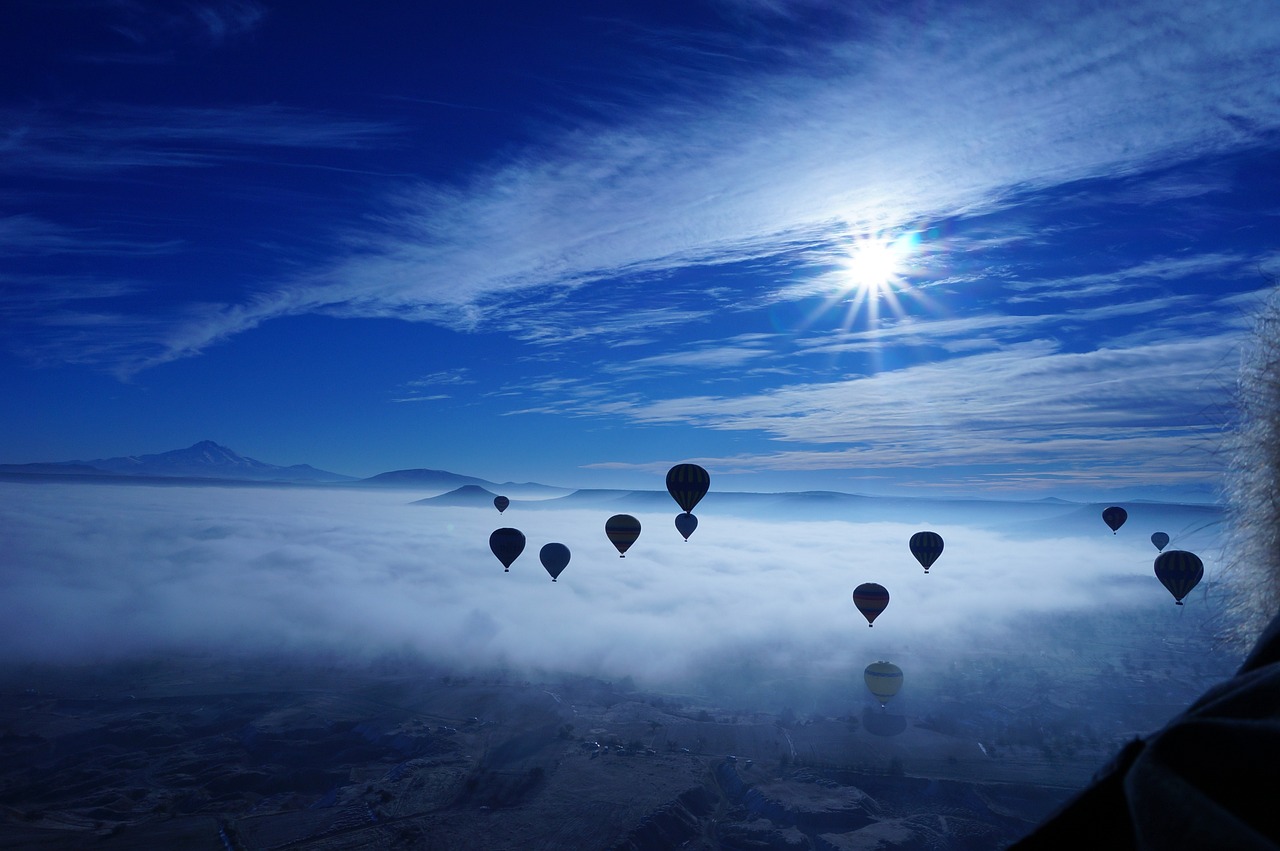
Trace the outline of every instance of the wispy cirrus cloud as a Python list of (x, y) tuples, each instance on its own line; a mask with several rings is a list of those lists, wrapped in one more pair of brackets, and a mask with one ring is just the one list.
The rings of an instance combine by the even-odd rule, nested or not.
[[(351, 230), (359, 252), (235, 303), (197, 308), (162, 335), (161, 349), (120, 368), (128, 370), (201, 351), (205, 346), (276, 316), (299, 312), (392, 316), (470, 329), (491, 315), (480, 304), (546, 288), (592, 286), (604, 281), (706, 265), (770, 261), (852, 230), (889, 228), (1002, 207), (1028, 188), (1050, 187), (1103, 175), (1132, 174), (1252, 145), (1280, 125), (1280, 95), (1271, 84), (1280, 26), (1263, 0), (1243, 6), (1209, 2), (1172, 9), (1155, 1), (1068, 11), (1041, 6), (1012, 16), (998, 3), (949, 8), (925, 22), (887, 15), (860, 21), (847, 38), (818, 44), (801, 63), (728, 74), (721, 65), (646, 106), (579, 125), (476, 171), (459, 183), (407, 186), (388, 209), (380, 231)], [(569, 320), (540, 338), (559, 339)]]

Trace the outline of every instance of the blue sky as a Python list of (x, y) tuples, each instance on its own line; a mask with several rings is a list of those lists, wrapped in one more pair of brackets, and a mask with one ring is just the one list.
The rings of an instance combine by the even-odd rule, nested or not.
[(61, 460), (168, 451), (209, 437), (257, 459), (357, 474), (430, 466), (500, 480), (656, 488), (672, 462), (702, 462), (718, 488), (1015, 496), (1215, 496), (1223, 457), (1218, 446), (1250, 317), (1280, 266), (1280, 10), (1266, 2), (946, 3), (827, 4), (814, 0), (693, 3), (383, 4), (20, 0), (8, 6), (0, 44), (0, 362), (2, 462)]

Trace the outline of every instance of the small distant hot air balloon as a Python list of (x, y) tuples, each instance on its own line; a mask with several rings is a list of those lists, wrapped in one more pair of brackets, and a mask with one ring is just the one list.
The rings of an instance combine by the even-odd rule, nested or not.
[(882, 613), (889, 603), (889, 593), (884, 587), (876, 583), (865, 583), (860, 585), (853, 591), (852, 598), (855, 605), (867, 620), (869, 627), (873, 626), (873, 621)]
[(937, 533), (929, 531), (916, 532), (910, 539), (909, 546), (912, 553), (927, 573), (932, 565), (943, 552), (944, 544), (942, 537)]
[(1162, 553), (1155, 559), (1154, 570), (1157, 578), (1175, 598), (1176, 605), (1183, 605), (1182, 599), (1193, 590), (1203, 577), (1203, 564), (1200, 558), (1191, 552), (1175, 550)]
[(902, 686), (903, 678), (903, 672), (899, 667), (891, 663), (880, 661), (867, 666), (864, 672), (864, 680), (871, 693), (880, 703), (883, 708), (891, 698), (896, 695)]
[(1152, 543), (1159, 551), (1163, 551), (1164, 547), (1167, 546), (1170, 540), (1170, 536), (1166, 533), (1162, 532), (1157, 532), (1152, 534), (1151, 539)]
[(1102, 518), (1107, 525), (1115, 534), (1118, 530), (1127, 520), (1127, 511), (1123, 508), (1116, 506), (1112, 506), (1105, 509), (1102, 513)]
[(620, 557), (625, 557), (625, 552), (637, 539), (641, 531), (641, 524), (633, 515), (619, 514), (611, 517), (606, 521), (605, 528), (606, 535), (620, 553)]
[(555, 582), (570, 560), (570, 550), (562, 543), (549, 543), (541, 548), (539, 556), (542, 564)]
[(686, 542), (696, 529), (698, 525), (698, 520), (696, 516), (689, 512), (685, 512), (676, 516), (675, 521), (675, 526)]
[(666, 485), (669, 492), (684, 512), (690, 513), (708, 491), (710, 478), (706, 470), (699, 465), (686, 463), (674, 466), (667, 472)]
[(524, 550), (526, 542), (524, 534), (515, 528), (499, 528), (492, 533), (489, 540), (491, 550), (504, 566), (504, 572), (509, 572), (509, 567)]
[(494, 498), (493, 502), (500, 514), (504, 512), (511, 502), (506, 496), (499, 495)]

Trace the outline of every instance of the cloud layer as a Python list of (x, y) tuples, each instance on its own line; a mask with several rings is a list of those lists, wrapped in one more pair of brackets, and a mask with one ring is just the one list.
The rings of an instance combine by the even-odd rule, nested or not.
[[(907, 552), (907, 538), (940, 512), (936, 506), (899, 522), (772, 522), (706, 514), (690, 542), (681, 541), (668, 516), (636, 512), (645, 529), (626, 559), (620, 559), (603, 535), (604, 511), (489, 512), (476, 509), (410, 506), (401, 492), (0, 484), (0, 530), (6, 541), (6, 569), (0, 576), (0, 646), (4, 661), (88, 661), (186, 651), (322, 653), (354, 661), (407, 652), (449, 665), (632, 677), (650, 687), (696, 689), (701, 678), (722, 678), (725, 668), (749, 664), (762, 674), (793, 679), (849, 677), (877, 658), (918, 658), (945, 667), (950, 646), (969, 654), (1003, 648), (1006, 631), (1026, 617), (1171, 605), (1149, 571), (1154, 552), (1143, 529), (1118, 538), (1104, 532), (1082, 538), (1046, 523), (1042, 534), (943, 524), (947, 551), (927, 577)], [(508, 574), (486, 548), (490, 530), (506, 523), (522, 528), (529, 543)], [(864, 581), (881, 582), (892, 594), (890, 607), (870, 630), (851, 603), (852, 588)], [(568, 544), (572, 562), (554, 585), (538, 563), (537, 550), (551, 540)], [(1200, 550), (1213, 571), (1214, 531), (1172, 527), (1176, 545)], [(1216, 598), (1200, 596), (1193, 605), (1213, 610)]]

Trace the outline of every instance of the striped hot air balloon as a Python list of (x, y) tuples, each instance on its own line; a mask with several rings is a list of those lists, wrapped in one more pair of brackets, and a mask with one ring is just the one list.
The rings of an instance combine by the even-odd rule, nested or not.
[(491, 550), (504, 566), (504, 572), (509, 572), (509, 567), (524, 550), (526, 542), (524, 534), (516, 529), (507, 527), (495, 530), (491, 535), (489, 541)]
[(691, 513), (696, 505), (705, 495), (709, 488), (710, 477), (706, 470), (699, 465), (686, 463), (676, 465), (669, 470), (666, 477), (666, 485), (669, 492), (685, 513)]
[(619, 514), (611, 517), (606, 521), (605, 528), (606, 535), (620, 553), (620, 557), (625, 557), (625, 552), (639, 537), (641, 530), (641, 524), (633, 515)]
[(910, 551), (919, 562), (927, 573), (932, 565), (943, 552), (944, 544), (942, 537), (935, 532), (929, 531), (916, 532), (910, 539), (909, 544)]
[(1200, 558), (1191, 552), (1179, 550), (1172, 550), (1163, 553), (1155, 559), (1154, 567), (1155, 575), (1159, 580), (1174, 597), (1177, 605), (1183, 605), (1182, 600), (1203, 578), (1203, 564)]
[(548, 543), (541, 548), (539, 556), (542, 564), (554, 582), (569, 563), (571, 556), (570, 550), (563, 543)]
[(903, 671), (895, 664), (879, 661), (867, 666), (864, 672), (864, 680), (871, 693), (880, 703), (883, 708), (890, 699), (896, 695), (902, 686), (903, 678)]
[(853, 590), (852, 598), (855, 605), (867, 620), (869, 627), (873, 626), (873, 621), (882, 613), (889, 603), (889, 593), (884, 587), (876, 583), (863, 583)]
[(1102, 511), (1102, 518), (1107, 525), (1115, 534), (1118, 530), (1126, 521), (1128, 516), (1127, 512), (1124, 508), (1116, 506), (1110, 506)]

